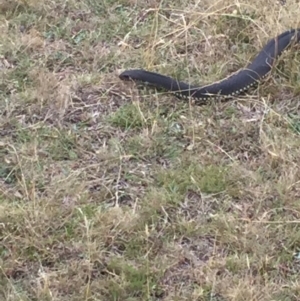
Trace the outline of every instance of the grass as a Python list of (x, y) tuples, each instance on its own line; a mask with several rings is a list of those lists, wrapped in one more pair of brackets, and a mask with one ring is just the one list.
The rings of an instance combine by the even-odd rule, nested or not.
[(243, 0), (235, 1), (158, 1), (106, 0), (102, 1), (2, 0), (0, 4), (0, 160), (0, 300), (13, 301), (95, 300), (118, 301), (157, 300), (299, 301), (300, 244), (299, 95), (300, 54), (296, 46), (282, 55), (268, 79), (247, 95), (225, 103), (210, 103), (205, 106), (196, 107), (171, 95), (120, 81), (118, 77), (120, 70), (130, 68), (143, 68), (180, 78), (187, 82), (203, 84), (218, 80), (246, 65), (270, 38), (299, 23), (298, 4), (290, 0), (284, 5), (273, 1)]

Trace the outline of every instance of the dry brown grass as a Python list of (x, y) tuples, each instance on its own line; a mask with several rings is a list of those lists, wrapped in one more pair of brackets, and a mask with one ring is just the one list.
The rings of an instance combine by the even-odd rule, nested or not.
[(195, 83), (207, 83), (217, 80), (246, 65), (270, 38), (292, 27), (299, 27), (299, 3), (295, 0), (289, 0), (284, 6), (274, 0), (260, 1), (256, 0), (148, 1), (118, 0), (23, 1), (3, 0), (0, 4), (0, 138), (0, 264), (0, 300), (12, 301), (21, 300), (102, 300), (111, 301), (162, 300), (294, 301), (300, 299), (300, 230), (300, 184), (299, 91), (300, 57), (296, 47), (282, 55), (268, 80), (248, 96), (225, 103), (194, 107), (167, 94), (157, 93), (150, 89), (138, 90), (136, 85), (121, 82), (117, 76), (120, 69), (145, 68)]

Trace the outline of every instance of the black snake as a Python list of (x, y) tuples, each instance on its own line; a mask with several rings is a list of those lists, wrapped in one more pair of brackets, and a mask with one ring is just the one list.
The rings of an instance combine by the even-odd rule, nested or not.
[(300, 42), (300, 28), (286, 31), (285, 32), (270, 40), (249, 65), (245, 68), (243, 68), (222, 80), (202, 87), (191, 85), (160, 74), (140, 69), (126, 70), (119, 75), (120, 79), (137, 81), (149, 84), (154, 87), (161, 88), (174, 93), (178, 98), (193, 98), (196, 104), (204, 104), (211, 98), (226, 100), (236, 95), (244, 93), (251, 87), (255, 85), (269, 74), (276, 59), (279, 56), (294, 42)]

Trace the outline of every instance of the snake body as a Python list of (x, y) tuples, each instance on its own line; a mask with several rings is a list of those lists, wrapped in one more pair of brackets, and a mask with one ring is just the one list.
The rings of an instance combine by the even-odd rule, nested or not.
[(176, 79), (153, 72), (140, 69), (127, 70), (121, 73), (119, 76), (121, 80), (131, 80), (146, 83), (157, 88), (161, 88), (174, 93), (177, 97), (186, 99), (190, 98), (194, 99), (196, 104), (204, 104), (211, 98), (226, 100), (235, 96), (246, 92), (251, 87), (256, 85), (270, 73), (275, 61), (293, 42), (298, 43), (300, 40), (300, 28), (286, 31), (274, 38), (270, 40), (249, 65), (245, 68), (243, 68), (222, 80), (202, 87), (191, 85), (184, 82), (178, 81)]

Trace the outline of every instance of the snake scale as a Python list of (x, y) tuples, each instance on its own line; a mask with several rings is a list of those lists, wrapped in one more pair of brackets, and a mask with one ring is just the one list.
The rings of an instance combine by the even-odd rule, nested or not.
[(227, 100), (235, 96), (246, 92), (251, 87), (255, 86), (269, 74), (275, 61), (293, 42), (297, 44), (300, 40), (300, 28), (298, 29), (292, 29), (284, 32), (269, 41), (248, 66), (239, 70), (228, 77), (208, 85), (202, 86), (196, 86), (185, 83), (161, 74), (140, 69), (127, 70), (121, 73), (119, 76), (121, 80), (131, 80), (148, 84), (157, 88), (162, 88), (170, 92), (173, 92), (179, 98), (189, 99), (190, 98), (194, 99), (194, 104), (205, 104), (211, 98), (219, 100)]

